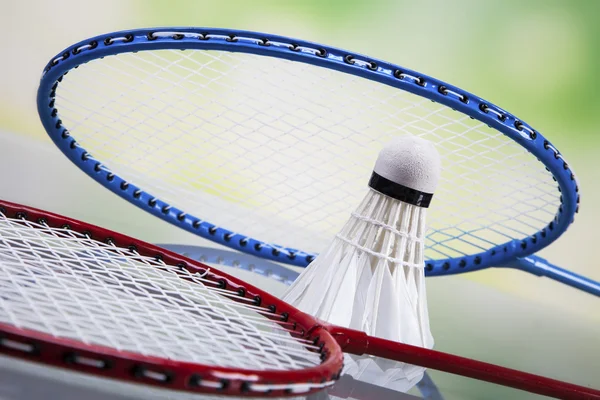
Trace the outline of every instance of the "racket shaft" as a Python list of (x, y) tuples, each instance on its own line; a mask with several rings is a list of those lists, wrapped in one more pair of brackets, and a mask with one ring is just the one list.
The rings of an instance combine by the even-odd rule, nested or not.
[(363, 332), (337, 327), (330, 327), (329, 330), (345, 352), (357, 355), (366, 354), (416, 365), (458, 375), (514, 388), (541, 395), (564, 399), (600, 399), (600, 391), (593, 389), (536, 375), (475, 360), (437, 351), (368, 336)]
[(567, 270), (559, 267), (550, 263), (545, 259), (535, 256), (530, 256), (516, 259), (512, 262), (503, 265), (503, 267), (514, 268), (539, 276), (544, 276), (567, 285), (581, 290), (596, 296), (600, 297), (600, 283), (591, 279)]

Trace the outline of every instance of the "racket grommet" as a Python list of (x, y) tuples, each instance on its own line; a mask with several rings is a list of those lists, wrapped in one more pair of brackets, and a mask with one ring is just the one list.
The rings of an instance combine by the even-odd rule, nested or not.
[(158, 37), (154, 35), (154, 33), (153, 32), (149, 32), (146, 36), (147, 40), (152, 41), (156, 40)]
[(177, 220), (179, 221), (183, 221), (185, 219), (186, 213), (182, 212), (177, 215)]
[(70, 146), (71, 149), (75, 149), (77, 146), (77, 142), (74, 140), (72, 140), (69, 146)]
[(114, 179), (115, 175), (112, 173), (108, 173), (106, 176), (107, 181), (112, 182)]
[(549, 142), (546, 140), (544, 140), (543, 147), (544, 145), (544, 149), (547, 149), (545, 150), (549, 149)]
[(273, 248), (272, 251), (272, 255), (275, 256), (279, 256), (280, 252), (280, 250), (276, 248)]
[(164, 214), (166, 214), (170, 211), (171, 207), (172, 206), (166, 205), (161, 208), (161, 212)]
[(328, 51), (323, 48), (320, 48), (319, 50), (318, 48), (315, 54), (320, 57), (326, 57), (328, 53), (326, 52)]
[(151, 207), (155, 207), (155, 206), (157, 202), (158, 201), (154, 198), (153, 198), (148, 201), (148, 205)]
[(246, 238), (241, 238), (239, 242), (240, 246), (244, 247), (245, 246), (247, 245), (248, 241), (248, 239)]
[(467, 263), (466, 260), (462, 259), (459, 262), (459, 267), (462, 268), (466, 267)]
[(459, 99), (462, 103), (467, 104), (469, 101), (469, 97), (467, 95), (461, 94), (459, 97)]
[(433, 269), (433, 264), (429, 263), (427, 263), (425, 267), (425, 270), (428, 271), (432, 271)]
[(393, 76), (398, 79), (403, 80), (404, 76), (402, 71), (397, 69), (393, 72)]
[(563, 168), (566, 170), (568, 170), (569, 166), (568, 168), (568, 163), (566, 162), (563, 163)]
[(298, 45), (294, 43), (291, 43), (289, 47), (288, 46), (289, 50), (294, 51), (298, 51), (300, 50)]
[(497, 116), (497, 117), (500, 121), (505, 122), (507, 120), (507, 116), (505, 114), (501, 113), (500, 112)]
[(98, 42), (94, 40), (95, 41), (93, 41), (89, 43), (90, 49), (94, 49), (98, 46)]
[(258, 39), (258, 44), (266, 47), (271, 45), (268, 39), (266, 38), (260, 38), (262, 39)]
[(199, 220), (197, 220), (192, 223), (193, 228), (198, 229), (201, 225), (201, 221)]
[(442, 94), (443, 95), (447, 95), (448, 93), (448, 91), (446, 87), (447, 86), (441, 85), (438, 88), (438, 92)]
[(498, 252), (494, 249), (492, 249), (490, 254), (493, 256), (495, 256), (497, 253)]
[(160, 262), (162, 262), (164, 259), (162, 255), (160, 254), (158, 254), (154, 256), (155, 261)]
[(225, 40), (228, 42), (237, 42), (238, 40), (234, 34), (230, 34), (230, 36), (229, 34)]
[(66, 129), (61, 133), (61, 137), (64, 139), (68, 138), (69, 136), (70, 138), (70, 134), (68, 130)]
[(537, 132), (534, 130), (532, 130), (530, 134), (530, 138), (534, 140), (537, 138)]
[(122, 183), (121, 181), (120, 188), (122, 190), (127, 190), (129, 186), (129, 183), (124, 181)]
[(172, 34), (172, 39), (175, 40), (180, 40), (184, 38), (186, 36), (183, 34), (177, 33), (173, 35)]
[(115, 246), (115, 243), (113, 238), (109, 237), (104, 240), (105, 243), (111, 246)]
[(378, 66), (376, 62), (371, 61), (371, 62), (368, 63), (367, 66), (368, 69), (373, 71), (377, 70)]
[(60, 129), (62, 125), (62, 121), (59, 119), (56, 123), (55, 127), (57, 128), (55, 129)]
[(256, 295), (255, 297), (254, 295), (254, 300), (253, 302), (255, 306), (260, 306), (262, 302), (262, 298), (260, 296)]
[(245, 297), (246, 295), (246, 289), (242, 287), (238, 289), (237, 292), (240, 297)]
[(480, 256), (476, 256), (474, 259), (474, 263), (477, 265), (481, 264), (481, 262), (482, 260)]
[(217, 287), (220, 289), (226, 289), (227, 285), (227, 282), (223, 279), (219, 279), (217, 282)]
[(221, 379), (220, 383), (221, 385), (221, 387), (217, 389), (219, 390), (226, 390), (230, 385), (230, 381), (226, 379)]
[(271, 312), (274, 313), (276, 312), (276, 306), (274, 305), (270, 305), (266, 308)]
[(213, 235), (217, 232), (217, 228), (215, 226), (211, 226), (208, 230), (208, 233), (212, 235)]
[(262, 248), (263, 247), (261, 243), (257, 243), (254, 245), (254, 249), (257, 251), (260, 251)]
[(27, 213), (20, 211), (16, 213), (15, 216), (17, 219), (26, 220), (27, 220)]
[(426, 83), (424, 78), (419, 76), (419, 77), (416, 78), (415, 83), (419, 86), (424, 87)]
[(240, 392), (244, 393), (248, 393), (250, 390), (250, 382), (248, 382), (244, 381), (240, 386)]
[(202, 380), (202, 379), (199, 375), (195, 374), (194, 374), (189, 378), (188, 383), (188, 385), (192, 387), (199, 387)]
[(307, 263), (311, 263), (315, 259), (314, 255), (307, 255), (306, 257), (306, 261)]
[(89, 153), (85, 152), (83, 152), (81, 156), (81, 160), (83, 161), (87, 161), (89, 158)]
[(139, 189), (138, 189), (134, 191), (133, 196), (134, 198), (139, 199), (142, 193), (143, 192)]
[(481, 103), (479, 106), (479, 109), (483, 112), (487, 114), (489, 111), (488, 112), (489, 107), (485, 103)]
[(347, 55), (345, 56), (344, 57), (344, 61), (349, 64), (352, 65), (356, 64), (354, 59), (351, 55)]
[(281, 320), (283, 322), (287, 322), (289, 317), (289, 314), (287, 312), (283, 312), (281, 315), (280, 321)]
[(443, 269), (447, 271), (448, 270), (450, 269), (450, 263), (448, 262), (444, 262), (442, 266)]
[(293, 252), (289, 252), (287, 256), (290, 260), (294, 260), (296, 258), (296, 254)]
[(525, 240), (524, 239), (521, 243), (521, 247), (524, 251), (527, 247), (527, 244)]
[(63, 229), (67, 230), (71, 230), (71, 226), (68, 224), (64, 224), (60, 227)]
[(223, 239), (227, 242), (229, 242), (234, 235), (232, 234), (234, 233), (226, 233), (223, 237)]
[(134, 39), (134, 35), (132, 34), (128, 34), (126, 35), (125, 36), (125, 40), (122, 42), (127, 43), (132, 42)]
[(108, 37), (103, 41), (104, 45), (108, 46), (114, 43), (113, 39), (111, 38), (113, 37)]

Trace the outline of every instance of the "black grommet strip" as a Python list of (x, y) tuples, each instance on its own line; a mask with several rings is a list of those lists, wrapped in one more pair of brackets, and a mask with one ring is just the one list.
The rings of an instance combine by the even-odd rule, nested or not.
[(434, 193), (428, 193), (416, 190), (397, 183), (379, 175), (374, 171), (373, 171), (369, 184), (371, 188), (385, 195), (406, 203), (425, 208), (429, 207), (431, 201)]

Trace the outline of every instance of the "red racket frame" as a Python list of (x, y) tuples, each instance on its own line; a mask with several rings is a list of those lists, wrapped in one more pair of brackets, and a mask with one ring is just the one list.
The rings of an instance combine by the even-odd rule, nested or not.
[[(200, 393), (215, 393), (242, 396), (283, 396), (299, 395), (286, 390), (274, 390), (267, 393), (251, 392), (247, 390), (249, 384), (321, 383), (339, 377), (343, 358), (342, 351), (357, 355), (367, 354), (416, 365), (519, 389), (542, 395), (566, 399), (600, 399), (600, 391), (585, 387), (458, 356), (369, 336), (363, 332), (328, 324), (298, 310), (275, 297), (234, 277), (198, 262), (161, 248), (103, 228), (37, 209), (0, 200), (0, 206), (7, 217), (25, 219), (36, 222), (42, 220), (50, 227), (63, 227), (67, 225), (71, 230), (88, 235), (99, 241), (111, 241), (119, 247), (134, 249), (141, 255), (152, 257), (161, 257), (166, 264), (182, 266), (192, 272), (211, 271), (204, 277), (235, 291), (241, 289), (244, 297), (253, 299), (259, 297), (262, 305), (274, 308), (275, 312), (294, 325), (297, 335), (313, 340), (322, 346), (323, 361), (321, 365), (303, 370), (287, 371), (253, 371), (180, 362), (119, 351), (101, 346), (90, 345), (0, 323), (0, 353), (25, 359), (126, 381)], [(196, 376), (209, 380), (223, 381), (223, 387), (217, 390), (191, 384)], [(100, 368), (82, 364), (73, 359), (73, 355), (103, 362), (108, 367)], [(31, 351), (25, 351), (6, 346), (7, 340), (23, 344)], [(164, 380), (152, 379), (143, 370), (169, 378)], [(320, 390), (313, 388), (305, 393)]]

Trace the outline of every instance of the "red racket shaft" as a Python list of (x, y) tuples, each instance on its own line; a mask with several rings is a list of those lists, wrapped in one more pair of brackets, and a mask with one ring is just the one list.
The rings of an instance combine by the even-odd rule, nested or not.
[(600, 391), (593, 389), (548, 378), (467, 358), (383, 339), (369, 336), (362, 332), (326, 324), (326, 329), (331, 333), (345, 352), (357, 355), (366, 354), (429, 368), (463, 376), (518, 389), (541, 395), (564, 399), (600, 399)]

